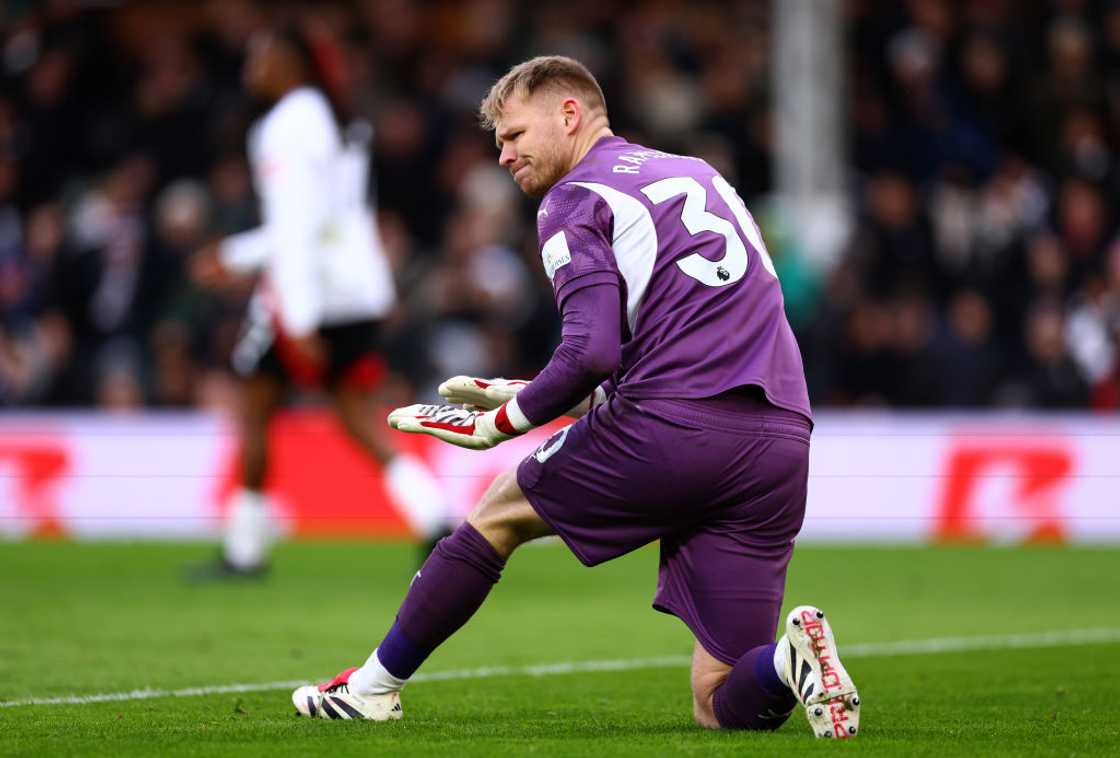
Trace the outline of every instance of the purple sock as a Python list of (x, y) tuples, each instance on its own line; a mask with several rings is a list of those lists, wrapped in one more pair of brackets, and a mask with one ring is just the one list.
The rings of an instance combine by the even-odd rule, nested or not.
[(477, 610), (500, 577), (505, 561), (473, 526), (465, 522), (452, 534), (439, 542), (414, 579), (400, 608), (395, 622), (378, 648), (378, 659), (388, 672), (401, 679), (409, 678), (430, 654), (464, 624)]
[(796, 704), (796, 697), (778, 676), (773, 665), (773, 657), (776, 645), (770, 644), (753, 648), (743, 655), (735, 664), (727, 678), (714, 694), (713, 706), (716, 717), (723, 728), (733, 729), (773, 730), (782, 725), (792, 712)]

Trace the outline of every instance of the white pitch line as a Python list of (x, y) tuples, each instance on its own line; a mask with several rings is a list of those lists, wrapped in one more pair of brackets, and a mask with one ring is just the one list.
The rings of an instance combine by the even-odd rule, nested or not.
[(981, 636), (855, 644), (843, 648), (844, 657), (885, 657), (901, 655), (930, 654), (987, 650), (1058, 647), (1116, 642), (1120, 641), (1120, 628), (1091, 629)]
[[(845, 645), (842, 649), (845, 658), (880, 657), (921, 654), (934, 654), (988, 650), (1059, 647), (1120, 642), (1120, 628), (1105, 628), (1002, 635), (939, 638)], [(428, 682), (513, 676), (539, 677), (578, 673), (685, 667), (691, 663), (691, 656), (682, 655), (637, 658), (548, 663), (523, 666), (497, 666), (415, 674), (410, 682)], [(139, 700), (169, 697), (186, 697), (292, 689), (312, 681), (305, 679), (256, 683), (246, 683), (176, 689), (140, 689), (122, 692), (26, 699), (0, 702), (0, 708), (36, 705), (64, 705)]]

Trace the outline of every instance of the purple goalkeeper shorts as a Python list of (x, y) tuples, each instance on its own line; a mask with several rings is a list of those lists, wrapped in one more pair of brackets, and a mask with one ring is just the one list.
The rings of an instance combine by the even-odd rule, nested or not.
[(659, 578), (653, 608), (682, 618), (709, 654), (730, 665), (752, 647), (773, 642), (784, 592), (786, 569), (805, 513), (810, 425), (802, 415), (743, 397), (722, 397), (705, 400), (628, 400), (616, 394), (585, 417), (555, 435), (518, 466), (517, 482), (531, 504), (585, 565), (597, 565), (658, 539), (661, 543)]

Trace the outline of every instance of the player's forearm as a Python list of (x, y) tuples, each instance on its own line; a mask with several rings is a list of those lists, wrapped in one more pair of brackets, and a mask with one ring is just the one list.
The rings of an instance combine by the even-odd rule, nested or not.
[(547, 366), (517, 397), (519, 408), (534, 425), (539, 425), (565, 414), (588, 399), (596, 389), (619, 365), (621, 336), (620, 329), (619, 290), (617, 284), (597, 284), (576, 291), (565, 300), (563, 311), (562, 341)]
[(518, 404), (525, 415), (534, 425), (539, 425), (563, 415), (582, 415), (590, 409), (589, 399), (607, 372), (594, 369), (594, 357), (588, 357), (569, 344), (563, 344), (554, 354), (549, 364), (517, 398)]
[(224, 268), (235, 273), (248, 273), (261, 269), (267, 262), (269, 255), (269, 243), (267, 230), (264, 225), (250, 230), (229, 236), (220, 241), (218, 251), (218, 259)]

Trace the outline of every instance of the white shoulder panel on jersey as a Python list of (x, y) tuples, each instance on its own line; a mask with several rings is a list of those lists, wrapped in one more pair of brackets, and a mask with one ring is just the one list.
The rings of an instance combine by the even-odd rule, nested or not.
[(650, 213), (639, 200), (607, 185), (591, 182), (572, 182), (600, 195), (610, 206), (614, 219), (612, 247), (618, 267), (627, 285), (627, 318), (631, 333), (635, 333), (637, 312), (649, 283), (654, 268), (658, 246), (656, 230)]

